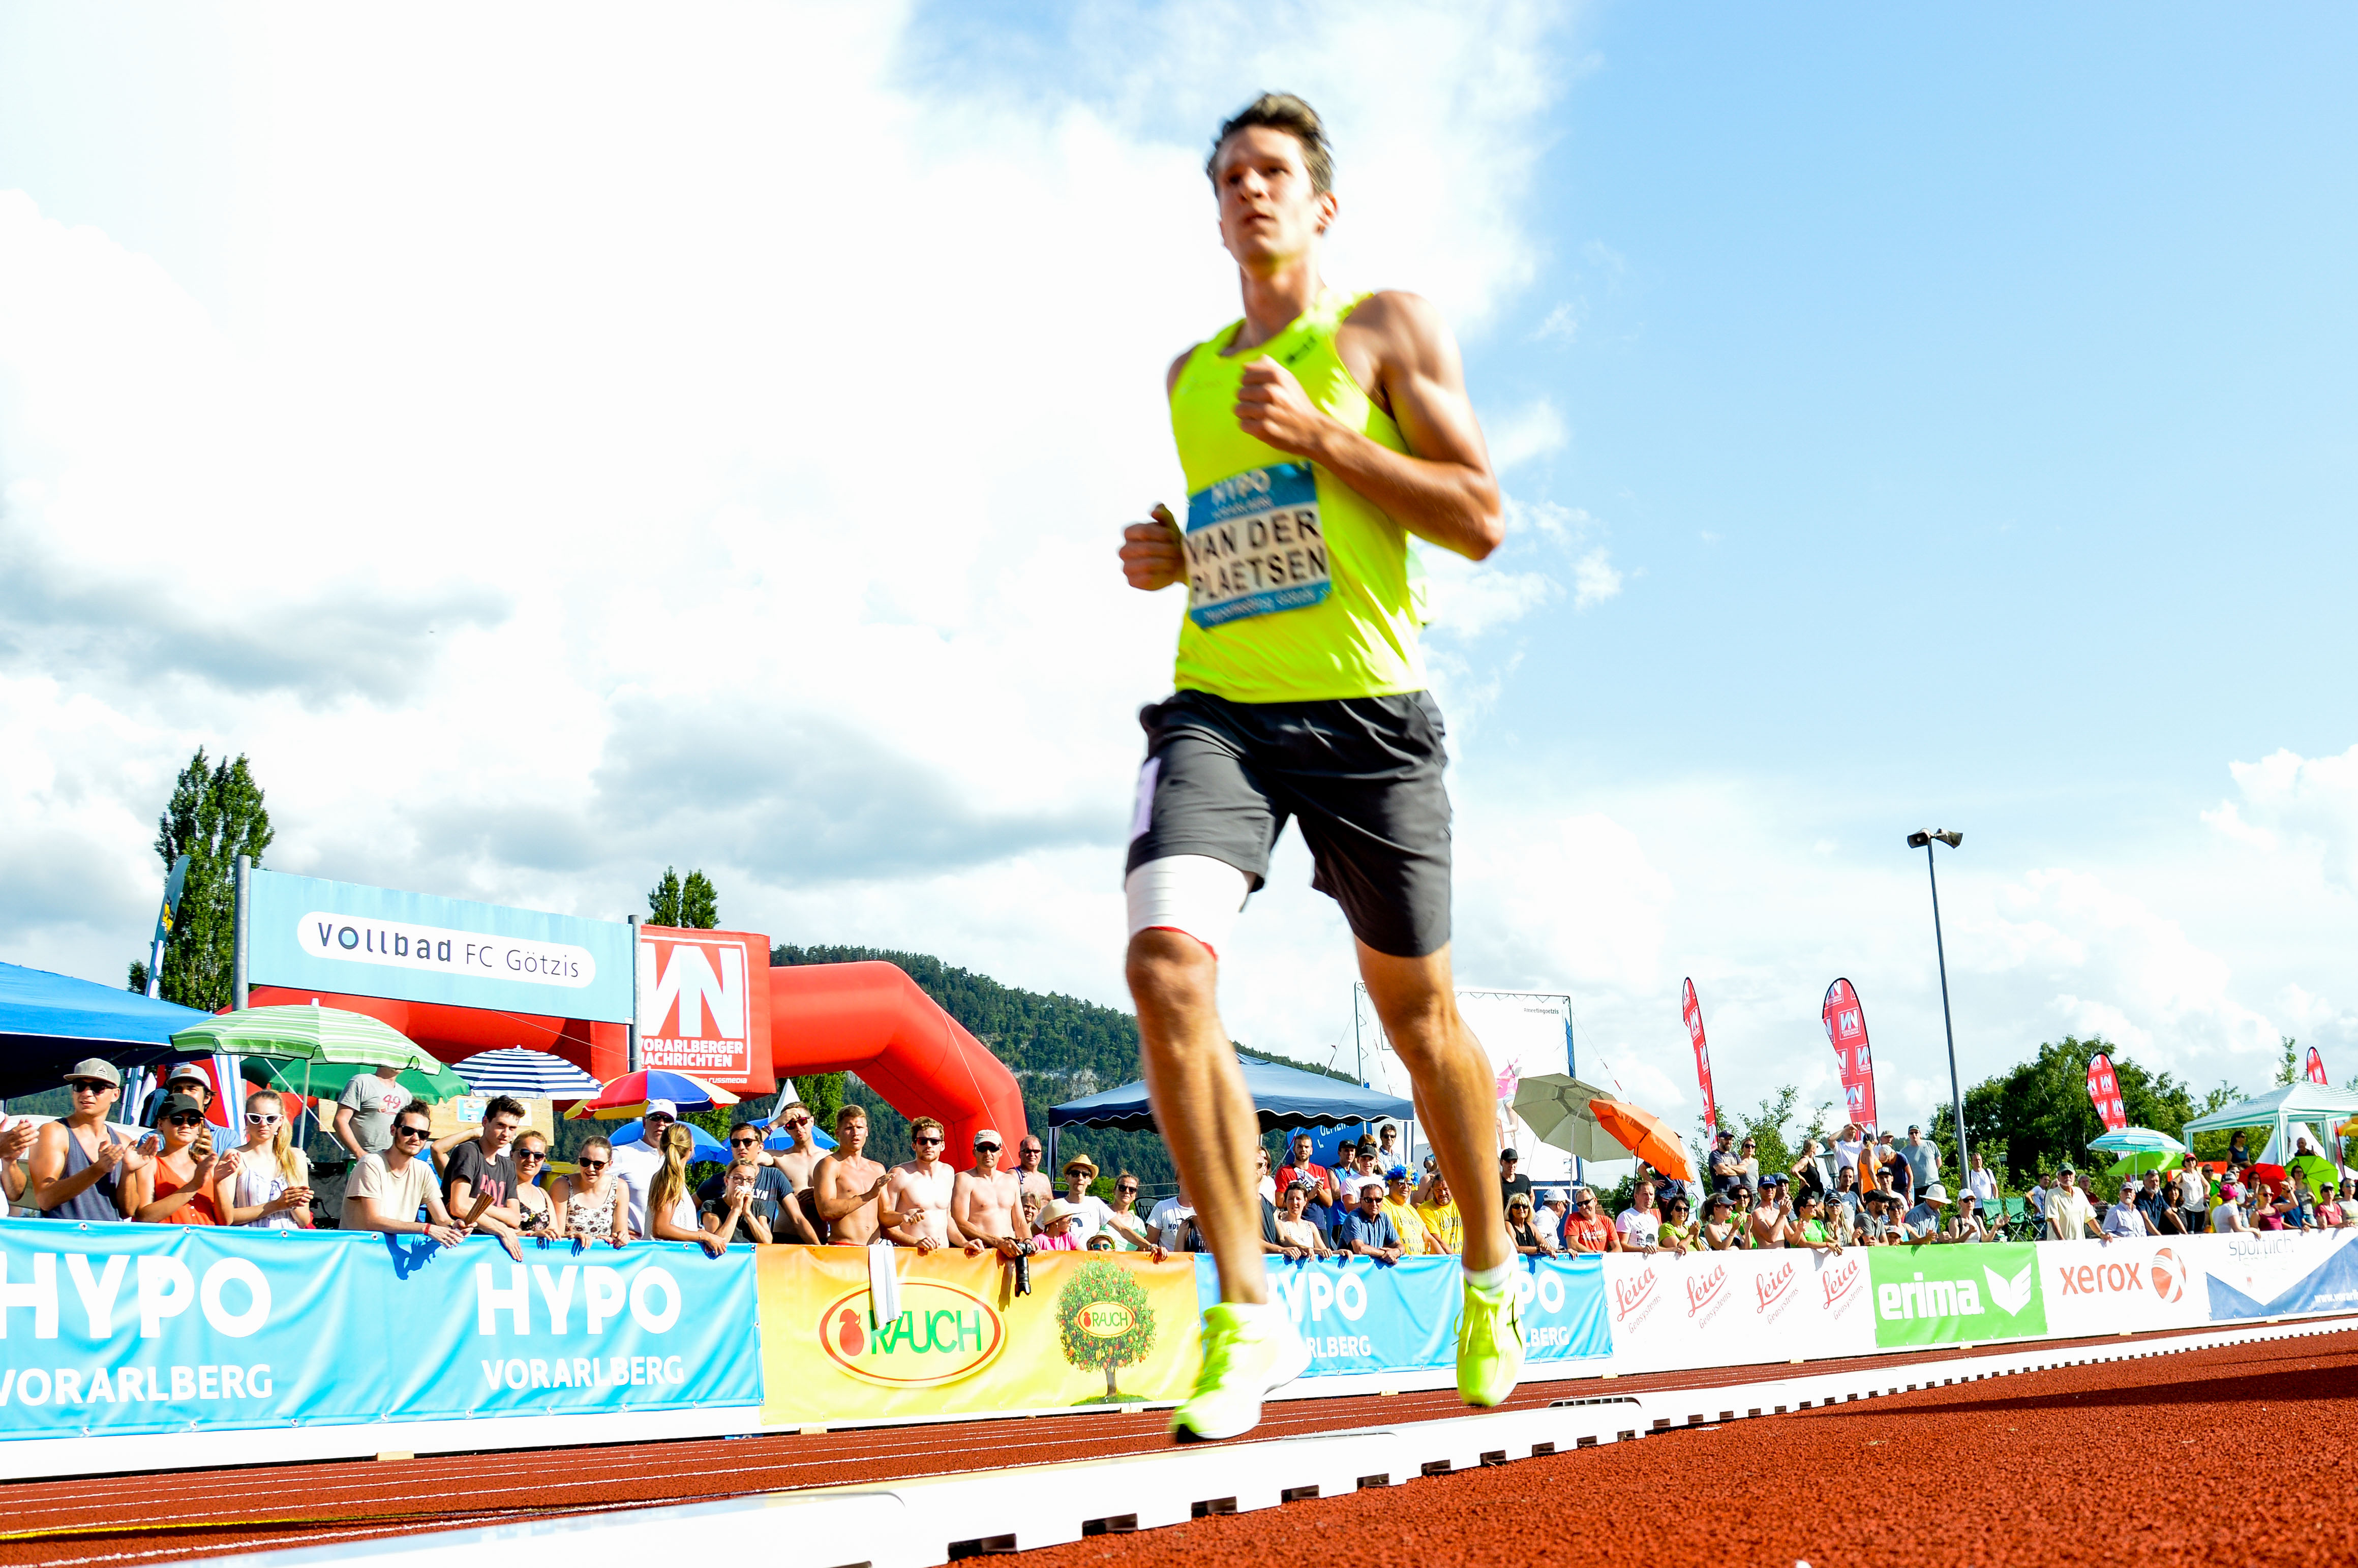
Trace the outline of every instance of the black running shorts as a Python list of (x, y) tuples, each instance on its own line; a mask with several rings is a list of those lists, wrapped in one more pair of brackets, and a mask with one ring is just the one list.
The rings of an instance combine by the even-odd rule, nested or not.
[(1183, 690), (1139, 713), (1148, 746), (1125, 871), (1165, 856), (1206, 855), (1244, 871), (1255, 890), (1264, 884), (1271, 848), (1290, 817), (1296, 818), (1315, 863), (1313, 887), (1337, 900), (1357, 938), (1379, 953), (1413, 958), (1437, 952), (1450, 940), (1451, 810), (1444, 784), (1444, 721), (1431, 693), (1292, 703), (1239, 704), (1202, 691)]

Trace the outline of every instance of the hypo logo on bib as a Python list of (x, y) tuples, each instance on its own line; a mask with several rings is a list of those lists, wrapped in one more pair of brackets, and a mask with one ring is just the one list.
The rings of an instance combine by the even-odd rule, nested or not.
[(1314, 470), (1308, 463), (1286, 463), (1242, 472), (1190, 496), (1185, 544), (1191, 597), (1189, 614), (1199, 627), (1211, 628), (1238, 620), (1312, 606), (1325, 600), (1332, 587), (1327, 549), (1321, 524)]

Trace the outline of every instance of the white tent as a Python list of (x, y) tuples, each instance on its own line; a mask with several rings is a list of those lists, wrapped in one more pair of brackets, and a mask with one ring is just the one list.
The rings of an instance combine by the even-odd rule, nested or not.
[[(2190, 1140), (2197, 1132), (2263, 1128), (2269, 1131), (2269, 1152), (2297, 1148), (2297, 1138), (2314, 1133), (2307, 1124), (2358, 1120), (2358, 1093), (2302, 1081), (2275, 1089), (2185, 1123), (2182, 1134)], [(2321, 1139), (2311, 1145), (2322, 1155), (2327, 1154)]]

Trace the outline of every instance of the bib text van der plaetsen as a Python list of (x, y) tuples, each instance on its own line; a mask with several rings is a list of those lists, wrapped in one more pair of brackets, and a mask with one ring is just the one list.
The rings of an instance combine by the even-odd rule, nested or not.
[[(117, 1333), (118, 1303), (132, 1306), (120, 1325), (141, 1340), (160, 1337), (164, 1323), (197, 1306), (215, 1334), (240, 1340), (258, 1332), (268, 1321), (271, 1301), (267, 1281), (257, 1266), (243, 1259), (223, 1259), (208, 1267), (200, 1281), (178, 1258), (138, 1256), (133, 1302), (122, 1303), (123, 1288), (135, 1260), (131, 1256), (66, 1253), (64, 1271), (92, 1341), (110, 1341)], [(269, 1398), (274, 1389), (270, 1364), (225, 1363), (163, 1366), (114, 1357), (81, 1367), (9, 1368), (0, 1371), (0, 1405), (78, 1405)], [(28, 1312), (34, 1340), (56, 1340), (60, 1329), (59, 1253), (31, 1253), (29, 1280), (10, 1281), (5, 1255), (0, 1255), (0, 1339), (5, 1339), (17, 1311)], [(231, 1287), (240, 1287), (245, 1304), (232, 1306)]]

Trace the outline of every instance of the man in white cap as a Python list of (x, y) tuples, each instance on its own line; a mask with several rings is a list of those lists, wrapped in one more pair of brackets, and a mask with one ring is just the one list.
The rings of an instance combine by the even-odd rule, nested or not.
[(2132, 1180), (2124, 1180), (2120, 1184), (2117, 1201), (2107, 1206), (2102, 1227), (2106, 1238), (2141, 1238), (2158, 1234), (2136, 1202), (2136, 1183)]
[(665, 1098), (648, 1101), (637, 1142), (615, 1144), (611, 1151), (614, 1175), (623, 1183), (628, 1198), (629, 1222), (633, 1237), (644, 1238), (649, 1237), (645, 1208), (648, 1186), (663, 1164), (662, 1144), (677, 1118), (676, 1103)]
[(951, 1220), (965, 1238), (965, 1249), (971, 1255), (993, 1247), (1008, 1259), (1022, 1256), (1030, 1238), (1029, 1227), (1022, 1219), (1020, 1206), (1022, 1190), (1019, 1173), (997, 1169), (1004, 1141), (994, 1130), (983, 1129), (973, 1139), (974, 1165), (970, 1171), (958, 1173), (953, 1188)]
[(93, 1057), (78, 1062), (65, 1075), (72, 1103), (68, 1116), (41, 1126), (32, 1148), (25, 1202), (47, 1218), (110, 1223), (123, 1221), (120, 1181), (146, 1165), (155, 1157), (120, 1138), (105, 1118), (121, 1088), (121, 1074), (112, 1062)]
[(1945, 1240), (1945, 1217), (1941, 1211), (1952, 1203), (1942, 1184), (1934, 1182), (1923, 1189), (1918, 1202), (1906, 1214), (1904, 1227), (1907, 1239), (1911, 1242)]

